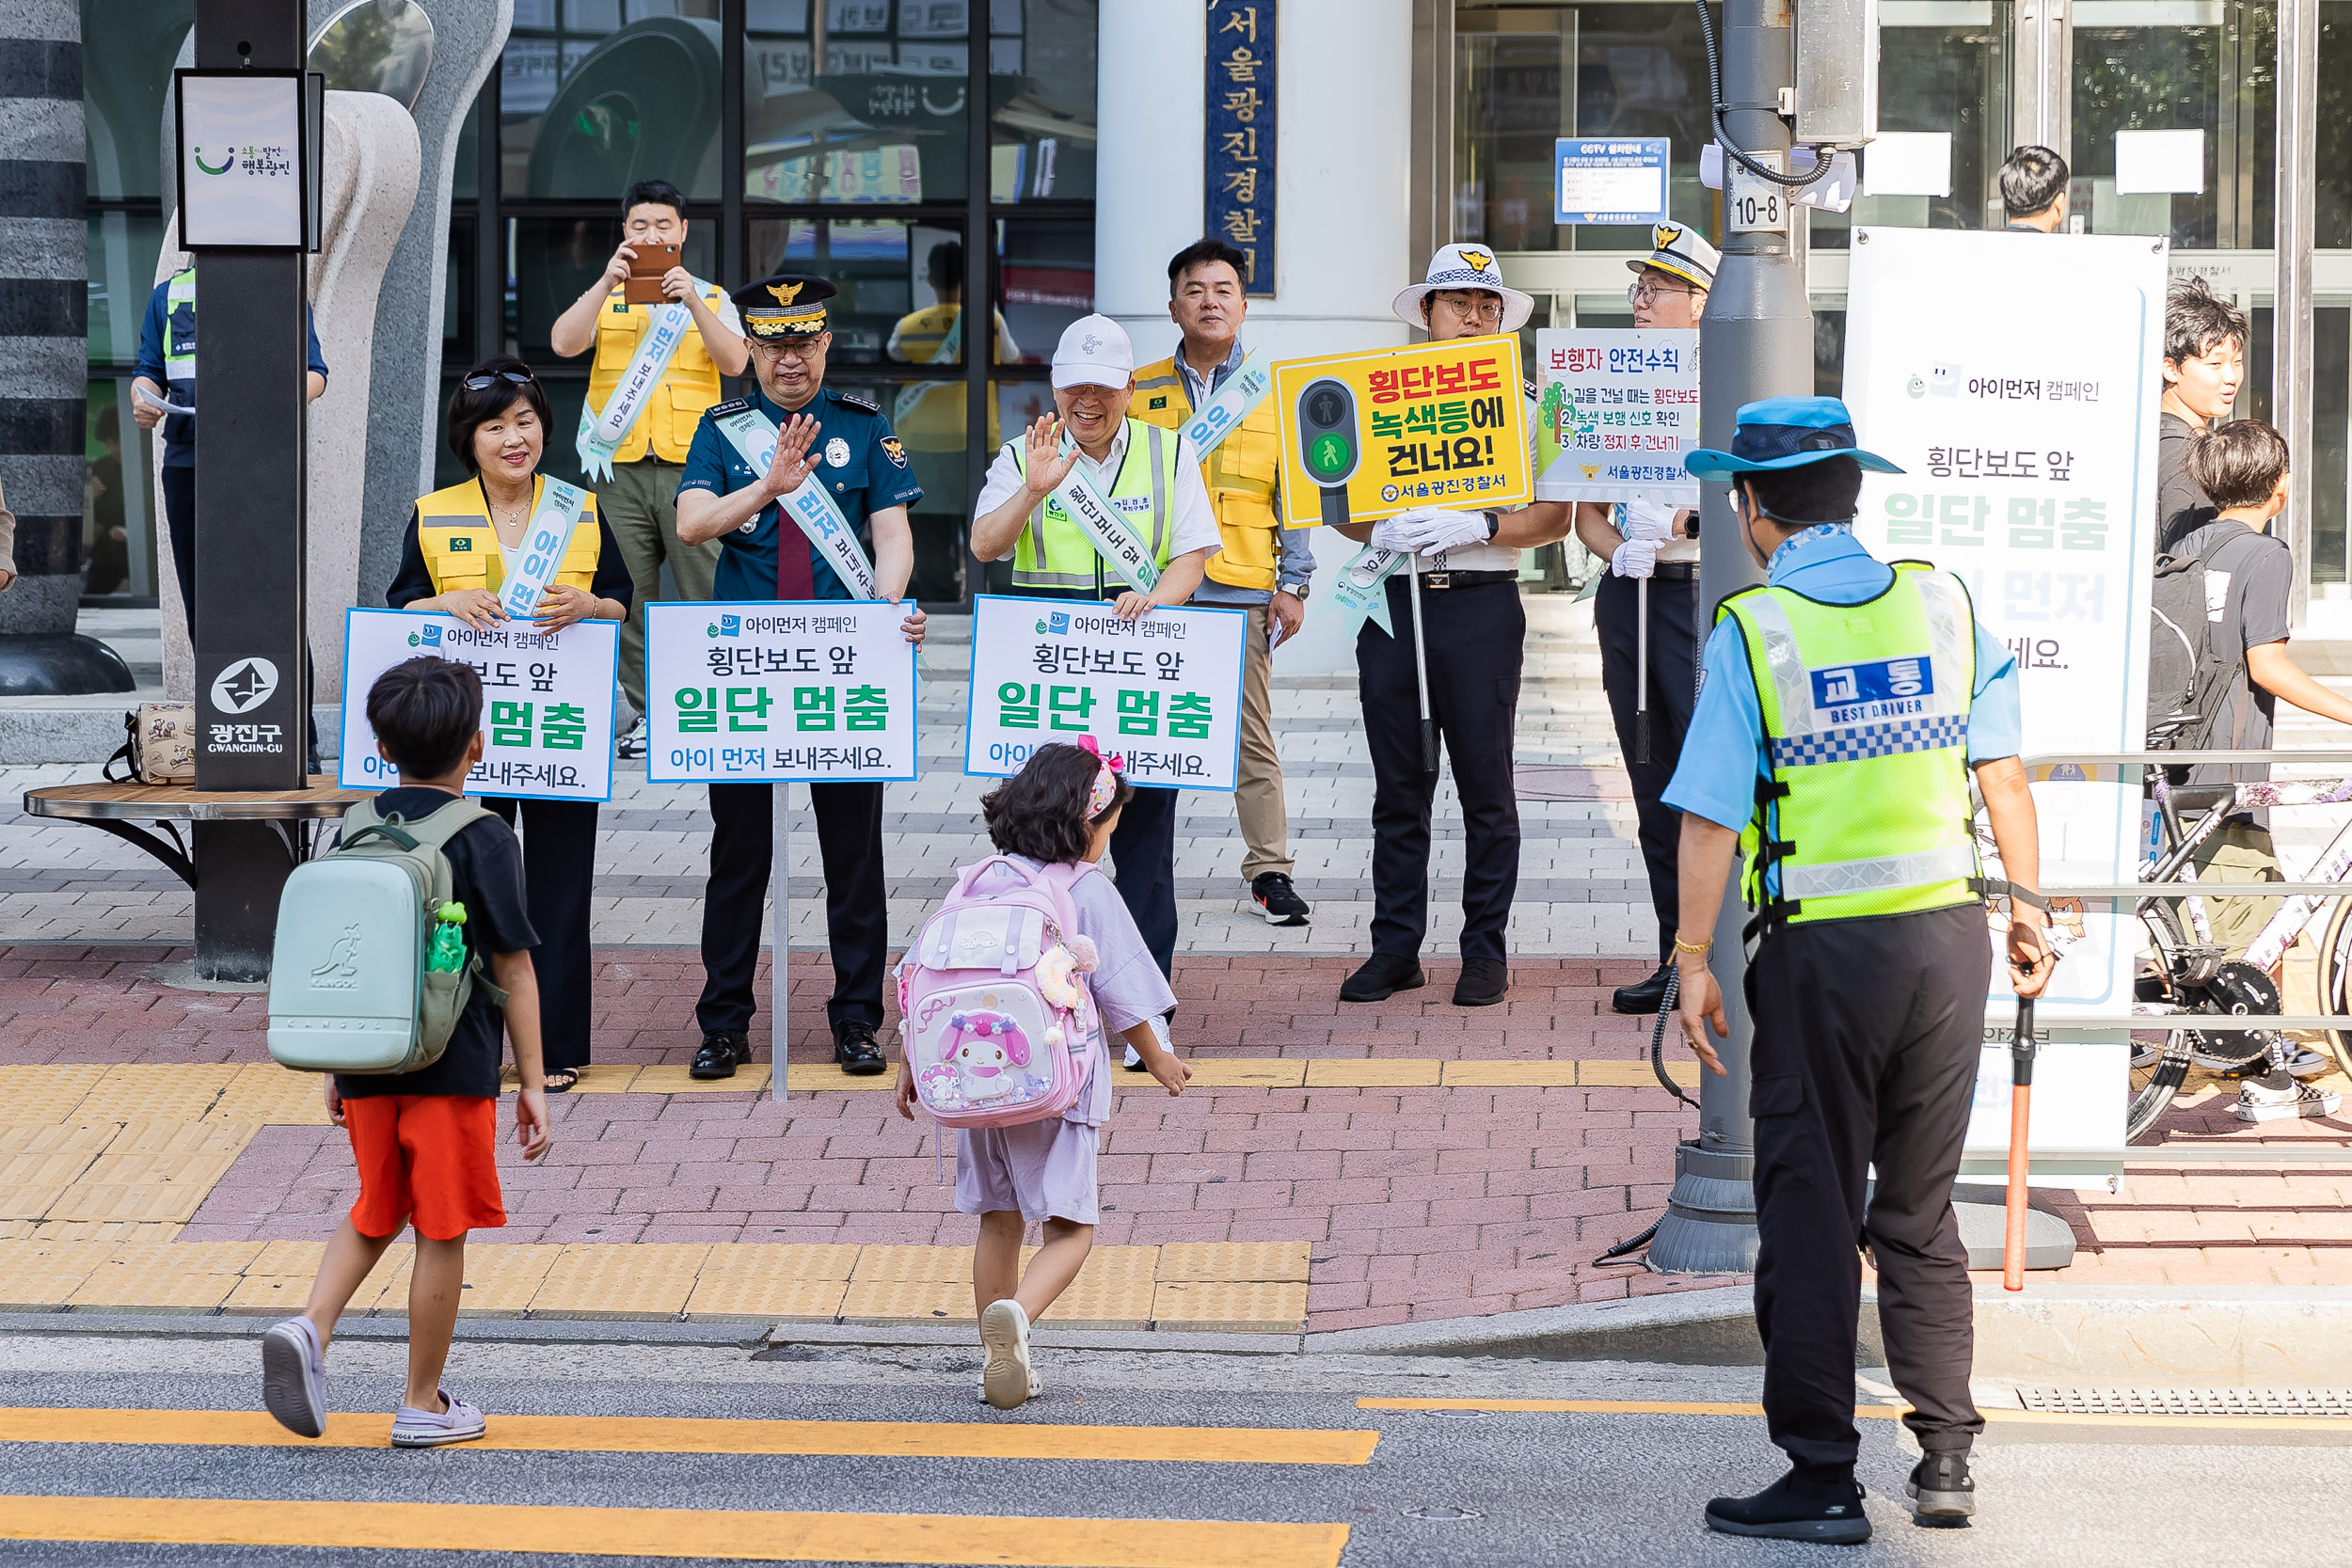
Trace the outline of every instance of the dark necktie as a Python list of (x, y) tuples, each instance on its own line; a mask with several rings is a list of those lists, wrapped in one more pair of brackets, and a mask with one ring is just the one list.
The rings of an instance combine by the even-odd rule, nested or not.
[[(781, 600), (810, 600), (816, 597), (814, 576), (813, 547), (805, 534), (780, 501), (776, 503), (778, 514), (777, 549), (778, 553), (777, 597)], [(815, 464), (818, 449), (812, 444), (810, 459)]]

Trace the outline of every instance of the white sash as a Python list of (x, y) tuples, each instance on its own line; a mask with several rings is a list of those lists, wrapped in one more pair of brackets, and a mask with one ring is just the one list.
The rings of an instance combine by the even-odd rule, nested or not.
[(1197, 453), (1203, 461), (1273, 389), (1270, 363), (1262, 353), (1248, 356), (1182, 429), (1182, 434), (1193, 443)]
[[(1104, 562), (1136, 590), (1149, 594), (1161, 576), (1156, 562), (1118, 512), (1104, 499), (1085, 474), (1083, 459), (1073, 464), (1066, 478), (1051, 496), (1079, 528)], [(1075, 450), (1074, 444), (1065, 432), (1060, 451), (1064, 455)]]
[(538, 502), (530, 515), (521, 544), (505, 557), (505, 575), (500, 595), (500, 606), (512, 620), (532, 619), (555, 577), (588, 499), (586, 492), (566, 483), (547, 478)]
[[(951, 388), (961, 388), (961, 383), (924, 382), (912, 384), (901, 389), (894, 404), (893, 423), (902, 426), (910, 421), (914, 411), (930, 393)], [(927, 362), (932, 364), (954, 364), (960, 359), (963, 313), (960, 309), (957, 317)]]
[(1385, 581), (1411, 557), (1406, 553), (1365, 545), (1342, 568), (1335, 586), (1321, 597), (1321, 601), (1334, 606), (1344, 619), (1344, 632), (1353, 635), (1368, 617), (1391, 636), (1395, 635), (1387, 606)]
[[(879, 599), (874, 572), (843, 513), (823, 486), (821, 466), (814, 465), (803, 483), (782, 498), (782, 510), (823, 556), (837, 577), (860, 598)], [(722, 435), (759, 477), (765, 475), (772, 462), (779, 435), (776, 424), (756, 407), (737, 412), (716, 421)]]
[[(584, 399), (575, 445), (585, 472), (591, 479), (611, 480), (612, 454), (628, 435), (651, 392), (659, 386), (688, 332), (693, 329), (691, 313), (684, 304), (670, 301), (652, 313), (652, 324), (601, 411), (594, 413)], [(700, 279), (692, 280), (697, 292), (709, 287)]]

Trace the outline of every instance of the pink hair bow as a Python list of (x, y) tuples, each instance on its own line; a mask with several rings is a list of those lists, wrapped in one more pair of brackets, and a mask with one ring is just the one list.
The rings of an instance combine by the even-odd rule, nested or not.
[(1077, 736), (1074, 743), (1097, 758), (1100, 765), (1089, 793), (1088, 814), (1089, 820), (1099, 818), (1117, 799), (1117, 775), (1123, 771), (1123, 755), (1116, 752), (1104, 757), (1094, 736), (1089, 734)]

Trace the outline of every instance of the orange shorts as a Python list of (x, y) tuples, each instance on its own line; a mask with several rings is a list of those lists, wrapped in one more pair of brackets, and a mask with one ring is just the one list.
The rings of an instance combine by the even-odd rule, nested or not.
[(418, 1235), (437, 1241), (458, 1239), (470, 1229), (503, 1227), (505, 1218), (495, 1160), (498, 1101), (472, 1096), (380, 1096), (342, 1101), (343, 1113), (360, 1179), (360, 1194), (349, 1215), (360, 1234), (373, 1238), (394, 1235), (412, 1218)]

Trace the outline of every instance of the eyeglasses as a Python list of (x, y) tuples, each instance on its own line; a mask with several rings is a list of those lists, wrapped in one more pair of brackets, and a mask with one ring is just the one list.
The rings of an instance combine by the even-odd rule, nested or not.
[(1495, 296), (1438, 293), (1432, 296), (1435, 302), (1443, 304), (1459, 315), (1476, 322), (1499, 324), (1502, 313), (1502, 302)]
[(800, 361), (804, 363), (822, 356), (823, 349), (815, 341), (800, 339), (782, 340), (755, 338), (751, 340), (779, 361)]
[(1628, 288), (1627, 294), (1629, 303), (1638, 306), (1650, 304), (1662, 297), (1693, 295), (1697, 291), (1691, 288), (1663, 287), (1648, 280), (1638, 280)]
[(504, 372), (469, 376), (464, 379), (462, 385), (466, 389), (477, 391), (489, 389), (501, 380), (518, 387), (534, 386), (535, 378), (527, 372), (509, 370)]

